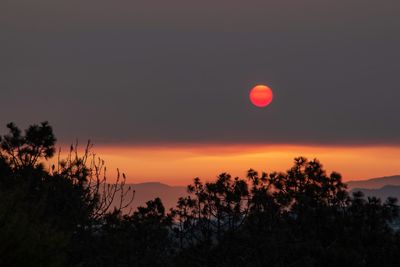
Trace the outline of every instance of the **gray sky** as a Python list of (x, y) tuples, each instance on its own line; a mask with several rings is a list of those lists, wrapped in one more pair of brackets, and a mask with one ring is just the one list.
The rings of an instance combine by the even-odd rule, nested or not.
[[(200, 1), (68, 0), (2, 0), (0, 4), (0, 121), (2, 133), (7, 122), (14, 121), (22, 126), (46, 120), (52, 124), (60, 141), (69, 142), (75, 138), (93, 140), (97, 143), (151, 143), (200, 142), (328, 144), (400, 144), (400, 0), (330, 0), (257, 1), (207, 0)], [(264, 83), (273, 88), (275, 96), (273, 103), (265, 109), (253, 108), (248, 99), (249, 90), (257, 83)]]

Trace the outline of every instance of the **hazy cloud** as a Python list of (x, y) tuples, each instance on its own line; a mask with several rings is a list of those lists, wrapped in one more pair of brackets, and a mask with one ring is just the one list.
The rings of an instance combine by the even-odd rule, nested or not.
[[(77, 137), (81, 139), (92, 138), (96, 142), (119, 142), (136, 143), (159, 142), (235, 142), (353, 144), (400, 144), (400, 90), (398, 81), (400, 66), (400, 1), (379, 1), (226, 1), (119, 1), (13, 0), (0, 3), (0, 124), (13, 121), (23, 125), (48, 119), (54, 126), (59, 139), (69, 141)], [(274, 89), (275, 101), (266, 109), (258, 109), (250, 105), (247, 95), (252, 86), (258, 83), (267, 83)]]

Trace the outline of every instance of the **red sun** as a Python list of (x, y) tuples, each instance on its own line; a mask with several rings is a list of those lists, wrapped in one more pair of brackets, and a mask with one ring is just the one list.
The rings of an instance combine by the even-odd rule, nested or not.
[(251, 101), (255, 106), (260, 107), (265, 107), (269, 105), (272, 102), (273, 98), (273, 94), (272, 89), (265, 85), (256, 85), (251, 91), (249, 96)]

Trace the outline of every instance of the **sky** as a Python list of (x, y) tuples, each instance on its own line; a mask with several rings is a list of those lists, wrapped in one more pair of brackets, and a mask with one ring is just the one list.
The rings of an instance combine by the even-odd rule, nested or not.
[[(182, 162), (176, 154), (194, 150), (208, 151), (208, 161), (198, 161), (196, 166), (204, 166), (210, 176), (217, 156), (228, 162), (230, 158), (223, 152), (225, 147), (248, 147), (258, 164), (268, 157), (258, 151), (264, 147), (264, 153), (282, 151), (288, 155), (296, 153), (319, 157), (335, 148), (336, 162), (350, 153), (381, 155), (374, 161), (377, 169), (369, 174), (396, 172), (386, 161), (388, 148), (400, 149), (400, 94), (398, 78), (400, 63), (400, 2), (396, 0), (294, 0), (250, 1), (220, 0), (187, 1), (69, 0), (3, 0), (0, 4), (0, 128), (4, 133), (6, 122), (13, 121), (22, 127), (45, 120), (50, 122), (61, 145), (78, 140), (92, 139), (100, 151), (112, 155), (111, 166), (118, 165), (118, 154), (139, 153), (144, 160), (149, 152)], [(267, 84), (274, 90), (274, 101), (265, 109), (255, 108), (248, 100), (249, 91), (255, 84)], [(147, 179), (164, 179), (168, 182), (185, 179), (172, 169), (160, 167), (157, 173)], [(354, 169), (327, 160), (329, 164), (348, 171), (348, 175), (355, 179), (367, 176), (360, 158)], [(136, 166), (138, 171), (130, 171), (135, 179), (144, 180), (142, 164), (133, 164), (135, 156), (120, 166), (126, 169)], [(291, 166), (289, 156), (271, 167)], [(153, 161), (149, 158), (148, 164), (162, 166), (163, 160)], [(195, 176), (199, 168), (188, 168), (184, 170)], [(246, 164), (245, 155), (238, 150), (237, 154)]]
[(159, 181), (172, 185), (186, 185), (192, 182), (193, 178), (198, 177), (205, 181), (213, 181), (221, 172), (228, 172), (234, 177), (246, 177), (247, 171), (251, 168), (259, 172), (278, 172), (285, 171), (292, 166), (294, 158), (301, 155), (311, 159), (318, 158), (328, 173), (335, 171), (341, 174), (344, 181), (366, 179), (400, 174), (400, 166), (399, 161), (400, 147), (324, 147), (284, 145), (239, 145), (221, 146), (215, 145), (211, 146), (197, 145), (186, 146), (124, 147), (107, 146), (95, 147), (94, 151), (107, 162), (108, 177), (112, 179), (116, 176), (116, 169), (120, 168), (121, 172), (126, 173), (129, 180), (135, 183)]

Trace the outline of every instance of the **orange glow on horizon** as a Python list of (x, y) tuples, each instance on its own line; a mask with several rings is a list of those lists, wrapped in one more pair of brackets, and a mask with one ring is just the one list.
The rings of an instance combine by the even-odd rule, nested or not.
[[(292, 166), (293, 158), (299, 156), (304, 156), (310, 159), (318, 158), (328, 172), (336, 171), (342, 174), (344, 181), (363, 179), (400, 174), (400, 147), (371, 146), (361, 147), (300, 146), (288, 145), (182, 145), (157, 147), (153, 146), (116, 146), (105, 145), (93, 147), (93, 152), (100, 157), (105, 160), (110, 178), (117, 168), (126, 174), (129, 183), (136, 183), (156, 181), (172, 185), (186, 185), (192, 182), (193, 178), (198, 177), (205, 181), (213, 179), (222, 172), (227, 172), (235, 176), (244, 177), (247, 170), (251, 168), (260, 172), (285, 171)], [(69, 150), (63, 148), (63, 152)]]

